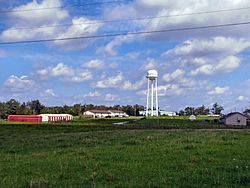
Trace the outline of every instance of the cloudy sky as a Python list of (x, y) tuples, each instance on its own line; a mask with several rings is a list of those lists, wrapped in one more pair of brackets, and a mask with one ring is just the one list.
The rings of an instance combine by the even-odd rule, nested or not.
[[(0, 101), (5, 101), (13, 98), (23, 101), (38, 99), (48, 106), (79, 103), (89, 103), (111, 105), (146, 104), (145, 91), (147, 87), (146, 71), (153, 68), (159, 70), (159, 98), (160, 108), (166, 110), (178, 110), (186, 106), (198, 106), (203, 104), (210, 107), (213, 102), (221, 103), (228, 112), (236, 107), (239, 111), (249, 105), (250, 97), (250, 24), (236, 26), (194, 30), (157, 33), (145, 35), (126, 35), (122, 36), (34, 43), (12, 44), (0, 44)], [(31, 1), (27, 0), (11, 1), (0, 1), (0, 43), (20, 41), (82, 37), (131, 32), (168, 30), (173, 29), (245, 22), (250, 22), (250, 0), (188, 0), (184, 1), (168, 0), (135, 0), (104, 3), (99, 3), (104, 1), (91, 1), (43, 0)]]

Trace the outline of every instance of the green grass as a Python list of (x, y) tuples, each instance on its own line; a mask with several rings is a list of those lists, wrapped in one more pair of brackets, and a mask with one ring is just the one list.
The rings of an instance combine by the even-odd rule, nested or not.
[[(186, 116), (181, 116), (179, 117), (170, 117), (148, 118), (137, 117), (123, 118), (107, 118), (101, 119), (103, 118), (91, 119), (76, 119), (72, 121), (64, 122), (66, 121), (60, 122), (38, 123), (12, 122), (8, 122), (4, 121), (0, 122), (0, 126), (2, 125), (14, 126), (43, 127), (47, 127), (47, 129), (54, 129), (55, 126), (57, 130), (58, 129), (62, 129), (66, 126), (68, 131), (76, 131), (74, 132), (81, 131), (93, 131), (115, 130), (128, 129), (133, 130), (144, 129), (142, 130), (149, 129), (207, 129), (227, 129), (231, 128), (236, 129), (249, 129), (249, 126), (226, 126), (218, 123), (218, 119), (209, 117), (211, 118), (207, 122), (207, 117), (201, 117), (196, 121), (190, 121)], [(114, 123), (118, 123), (121, 122), (127, 122), (124, 124), (119, 125)]]
[[(19, 125), (0, 125), (0, 187), (113, 187), (250, 187), (250, 152), (249, 148), (250, 138), (250, 130), (244, 130), (227, 131), (203, 130), (165, 130), (161, 129), (155, 130), (150, 129), (146, 130), (113, 128), (108, 130), (95, 127), (91, 129), (84, 126), (39, 126), (29, 125), (25, 126)], [(111, 125), (110, 119), (105, 122), (98, 122), (106, 126)]]
[[(130, 117), (128, 118), (89, 118), (79, 119), (75, 119), (71, 121), (65, 121), (59, 122), (61, 121), (55, 122), (51, 122), (39, 123), (39, 126), (40, 125), (99, 125), (111, 125), (114, 123), (127, 121), (131, 121), (131, 122), (135, 120), (139, 120), (141, 118), (137, 117)], [(38, 124), (38, 123), (34, 122), (26, 123), (28, 122), (16, 122), (0, 121), (0, 125), (33, 125), (31, 124), (35, 125)]]

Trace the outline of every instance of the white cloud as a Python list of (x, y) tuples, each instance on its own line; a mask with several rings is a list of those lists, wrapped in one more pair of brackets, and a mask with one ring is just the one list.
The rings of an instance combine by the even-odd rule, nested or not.
[(140, 89), (142, 86), (146, 85), (145, 79), (143, 79), (134, 83), (132, 83), (128, 80), (123, 82), (121, 88), (124, 90), (131, 90), (131, 91)]
[[(186, 16), (172, 16), (175, 15), (188, 14), (193, 13), (210, 11), (224, 9), (235, 9), (245, 7), (249, 4), (248, 0), (222, 0), (219, 2), (215, 0), (205, 0), (201, 1), (187, 0), (184, 2), (178, 2), (175, 0), (136, 0), (126, 4), (116, 6), (111, 9), (105, 9), (104, 14), (103, 15), (108, 19), (126, 19), (138, 17), (145, 17), (146, 14), (150, 17), (160, 17), (156, 19), (141, 20), (130, 22), (126, 25), (126, 29), (128, 28), (132, 31), (140, 31), (144, 30), (148, 31), (172, 29), (190, 27), (225, 24), (225, 23), (244, 22), (250, 19), (250, 12), (247, 10), (241, 10), (226, 12), (205, 13), (203, 14)], [(159, 41), (168, 40), (180, 40), (188, 38), (203, 38), (214, 37), (222, 35), (229, 37), (242, 38), (249, 37), (249, 29), (247, 25), (238, 27), (224, 27), (208, 29), (172, 32), (158, 33), (153, 33), (148, 35), (132, 37), (136, 40), (142, 38), (146, 40), (155, 40)], [(111, 54), (115, 55), (116, 51), (113, 50), (113, 46), (121, 46), (124, 41), (118, 41), (114, 40), (114, 45), (111, 44), (107, 50)], [(117, 24), (112, 27), (117, 29)], [(187, 48), (182, 50), (188, 50)]]
[(241, 62), (239, 58), (235, 56), (230, 56), (226, 57), (227, 58), (220, 60), (222, 61), (219, 61), (218, 66), (217, 64), (215, 70), (218, 72), (231, 72), (237, 68), (239, 67)]
[(29, 90), (32, 90), (32, 88), (34, 85), (34, 81), (29, 78), (26, 76), (16, 77), (18, 76), (12, 75), (4, 82), (5, 87), (10, 90), (10, 91), (14, 93), (18, 93), (25, 92)]
[(166, 52), (162, 54), (163, 56), (174, 55), (178, 56), (197, 57), (203, 57), (220, 55), (227, 55), (225, 56), (231, 55), (235, 55), (241, 52), (247, 48), (250, 47), (250, 42), (243, 39), (239, 39), (227, 37), (223, 37), (222, 36), (218, 37), (214, 37), (210, 39), (205, 40), (201, 39), (198, 39), (188, 40), (184, 42), (180, 45), (173, 49)]
[(46, 90), (45, 91), (44, 96), (47, 97), (54, 97), (57, 95), (55, 94), (53, 89), (48, 89)]
[[(185, 16), (171, 17), (171, 19), (161, 18), (163, 19), (155, 19), (147, 23), (147, 28), (152, 29), (178, 28), (199, 26), (206, 25), (223, 24), (228, 23), (239, 22), (244, 21), (250, 18), (250, 14), (249, 11), (244, 10), (238, 11), (231, 11), (233, 12), (222, 14), (224, 13), (203, 14), (192, 16)], [(152, 6), (156, 7), (156, 16), (165, 16), (182, 14), (196, 12), (201, 12), (209, 10), (215, 10), (211, 7), (216, 7), (217, 10), (222, 9), (226, 9), (243, 7), (247, 6), (248, 2), (247, 0), (230, 0), (232, 1), (225, 0), (221, 0), (220, 2), (213, 0), (207, 0), (196, 2), (198, 1), (189, 0), (179, 3), (174, 0), (164, 1), (166, 2), (161, 1), (151, 2), (150, 4), (146, 4), (141, 2), (144, 6), (152, 7)], [(185, 37), (187, 33), (192, 37), (203, 36), (201, 37), (215, 36), (219, 33), (223, 33), (226, 35), (232, 35), (239, 36), (248, 35), (247, 27), (241, 26), (243, 27), (227, 28), (213, 28), (213, 30), (202, 30), (202, 33), (200, 30), (194, 31), (176, 32), (161, 34), (154, 35), (155, 38), (159, 40), (164, 40), (164, 36), (166, 39), (173, 38), (178, 38), (179, 39)]]
[(229, 92), (230, 88), (228, 87), (216, 87), (214, 88), (210, 91), (207, 93), (210, 95), (221, 95), (226, 93)]
[[(80, 18), (73, 18), (72, 21), (72, 26), (69, 27), (65, 30), (60, 32), (60, 30), (56, 36), (58, 38), (71, 38), (89, 36), (95, 34), (100, 28), (103, 25), (95, 20), (91, 20), (83, 17), (78, 17)], [(62, 48), (71, 50), (72, 49), (84, 48), (85, 47), (89, 44), (89, 40), (87, 43), (86, 41), (88, 40), (65, 40), (63, 41), (55, 41), (54, 43), (57, 45), (61, 46)], [(87, 24), (90, 23), (91, 21), (91, 24)]]
[(126, 18), (131, 17), (131, 18), (136, 16), (137, 15), (137, 11), (135, 6), (133, 5), (135, 4), (124, 4), (126, 5), (121, 4), (117, 6), (116, 6), (111, 9), (110, 8), (110, 7), (105, 8), (103, 14), (107, 19), (122, 19)]
[[(15, 8), (14, 7), (13, 12), (9, 13), (10, 20), (14, 20), (15, 26), (5, 30), (1, 33), (0, 38), (1, 40), (6, 41), (25, 40), (41, 38), (50, 37), (54, 37), (57, 31), (56, 27), (50, 27), (44, 28), (40, 27), (49, 25), (58, 24), (69, 17), (68, 12), (59, 8), (57, 9), (49, 9), (45, 11), (32, 11), (32, 16), (30, 11), (24, 12), (18, 12), (18, 10), (33, 9), (42, 9), (48, 7), (59, 7), (62, 5), (60, 0), (56, 0), (52, 1), (48, 0), (45, 0), (40, 3), (33, 1)], [(39, 26), (40, 28), (30, 30), (22, 29), (15, 29), (21, 27), (37, 27)]]
[(185, 70), (181, 69), (178, 68), (171, 73), (168, 73), (164, 74), (162, 79), (161, 80), (168, 83), (167, 85), (163, 85), (162, 87), (162, 91), (169, 89), (170, 91), (169, 93), (172, 95), (180, 95), (184, 93), (188, 93), (196, 91), (205, 90), (207, 90), (210, 85), (210, 83), (206, 80), (201, 80), (192, 78), (194, 77), (185, 76)]
[(240, 96), (236, 99), (239, 101), (247, 101), (249, 99), (246, 97), (241, 95), (242, 96)]
[(129, 52), (126, 56), (131, 59), (136, 59), (140, 56), (140, 52)]
[(179, 86), (180, 85), (174, 84), (170, 84), (166, 85), (163, 85), (158, 87), (158, 95), (161, 96), (179, 96), (183, 94), (184, 94), (184, 89)]
[(182, 77), (180, 78), (173, 82), (173, 83), (177, 83), (178, 84), (183, 88), (190, 90), (201, 90), (201, 89), (203, 90), (209, 88), (210, 84), (207, 80), (196, 80), (192, 78), (188, 77)]
[(73, 76), (74, 74), (74, 70), (70, 67), (69, 67), (63, 63), (58, 63), (56, 66), (52, 67), (53, 66), (46, 68), (40, 68), (36, 70), (37, 75), (42, 78), (54, 77), (58, 77)]
[[(61, 0), (44, 0), (39, 4), (36, 0), (19, 7), (13, 8), (14, 12), (9, 13), (10, 20), (14, 20), (15, 26), (7, 29), (3, 31), (0, 35), (0, 40), (5, 41), (18, 41), (27, 40), (48, 39), (55, 38), (59, 39), (62, 38), (66, 38), (83, 37), (88, 35), (92, 35), (98, 31), (101, 27), (103, 25), (95, 20), (91, 20), (85, 17), (77, 17), (71, 18), (67, 11), (62, 8), (54, 9), (48, 9), (45, 11), (32, 11), (32, 16), (30, 12), (15, 12), (15, 10), (28, 9), (42, 9), (48, 7), (61, 7), (62, 5)], [(84, 40), (63, 40), (58, 41), (54, 41), (53, 44), (67, 50), (72, 50), (86, 47), (90, 41)], [(62, 27), (47, 27), (47, 26), (64, 24), (69, 22), (70, 19), (73, 25)], [(25, 27), (37, 27), (39, 28), (28, 29), (16, 29)], [(88, 23), (91, 22), (91, 24)]]
[(36, 71), (36, 74), (42, 79), (47, 79), (51, 77), (56, 77), (62, 80), (72, 82), (76, 82), (76, 83), (85, 81), (90, 80), (94, 77), (93, 76), (91, 72), (87, 70), (82, 70), (78, 68), (73, 68), (66, 65), (62, 63), (60, 63), (55, 66), (56, 67), (41, 68)]
[(84, 97), (88, 97), (92, 98), (99, 97), (102, 95), (98, 92), (97, 91), (93, 92), (89, 92), (88, 94), (84, 95)]
[(186, 41), (174, 48), (163, 53), (162, 56), (168, 58), (176, 59), (178, 63), (184, 66), (189, 66), (186, 68), (191, 68), (190, 75), (194, 76), (199, 75), (211, 75), (221, 73), (229, 73), (233, 71), (239, 67), (241, 63), (241, 59), (237, 56), (246, 49), (250, 47), (250, 41), (245, 40), (243, 39), (239, 39), (227, 37), (214, 37), (209, 39), (195, 39)]
[(108, 64), (103, 61), (99, 59), (95, 59), (88, 61), (89, 62), (83, 64), (82, 67), (90, 69), (113, 69), (117, 68), (117, 67), (119, 64), (115, 62), (110, 63)]
[(60, 63), (55, 66), (56, 67), (51, 68), (50, 73), (52, 76), (70, 76), (74, 74), (74, 73), (73, 69), (62, 63)]
[(61, 0), (52, 0), (54, 1), (48, 0), (44, 0), (40, 3), (35, 0), (33, 0), (33, 1), (15, 8), (12, 10), (14, 11), (9, 14), (9, 16), (14, 18), (15, 19), (22, 21), (22, 23), (30, 25), (41, 25), (50, 23), (56, 23), (69, 17), (68, 13), (67, 11), (60, 8), (56, 9), (48, 9), (45, 11), (32, 11), (32, 15), (31, 16), (31, 12), (20, 12), (17, 10), (36, 9), (43, 9), (49, 7), (61, 7), (62, 5)]
[(121, 82), (122, 84), (123, 79), (124, 79), (122, 74), (120, 73), (115, 76), (107, 77), (103, 77), (102, 80), (97, 81), (94, 85), (95, 88), (115, 88), (120, 87)]
[(239, 67), (241, 62), (239, 58), (235, 56), (229, 56), (221, 60), (214, 65), (214, 62), (213, 62), (210, 64), (203, 65), (194, 70), (193, 69), (190, 73), (190, 75), (194, 76), (199, 75), (210, 75), (218, 73), (228, 73), (233, 71), (237, 68)]
[(180, 69), (176, 69), (174, 72), (165, 74), (163, 76), (163, 81), (168, 82), (172, 81), (173, 80), (179, 79), (180, 78), (184, 75), (185, 71)]
[(154, 59), (148, 58), (146, 63), (141, 66), (143, 67), (139, 68), (144, 71), (147, 71), (151, 69), (156, 69), (158, 64), (156, 60)]
[(76, 72), (76, 75), (68, 78), (68, 81), (79, 83), (82, 82), (89, 80), (91, 80), (93, 77), (92, 73), (88, 71), (84, 71), (80, 72), (82, 71), (78, 72), (80, 71)]
[(111, 63), (107, 66), (110, 68), (114, 69), (118, 67), (119, 65), (119, 63), (115, 62)]
[(50, 70), (45, 68), (41, 68), (41, 69), (36, 70), (36, 73), (40, 78), (45, 79), (49, 76), (50, 72)]
[(103, 52), (111, 56), (116, 56), (118, 52), (117, 52), (116, 48), (123, 44), (125, 42), (130, 42), (134, 40), (134, 37), (132, 36), (119, 36), (117, 37), (113, 40), (107, 44), (102, 48), (97, 49), (97, 52)]
[[(176, 96), (180, 96), (184, 94), (185, 89), (180, 87), (179, 85), (175, 84), (169, 84), (165, 85), (162, 85), (158, 86), (158, 96), (161, 97), (168, 96), (166, 97)], [(137, 91), (136, 94), (140, 96), (145, 96), (147, 94), (147, 90), (139, 90), (141, 91)]]
[(105, 65), (103, 61), (98, 59), (93, 59), (95, 60), (92, 60), (84, 64), (83, 67), (89, 68), (92, 69), (100, 69), (104, 67)]
[(108, 94), (105, 95), (104, 100), (104, 101), (111, 102), (118, 100), (118, 96), (113, 94), (108, 93)]
[[(135, 22), (134, 27), (138, 27), (138, 25), (143, 25), (146, 29), (151, 30), (163, 29), (170, 28), (178, 28), (185, 27), (198, 26), (212, 24), (221, 24), (244, 21), (250, 19), (250, 14), (248, 10), (244, 10), (232, 11), (229, 13), (220, 13), (202, 14), (190, 16), (177, 16), (168, 18), (164, 18), (166, 16), (185, 14), (196, 12), (212, 11), (216, 6), (216, 10), (225, 9), (239, 8), (248, 6), (249, 1), (245, 0), (222, 0), (219, 2), (215, 0), (205, 0), (201, 1), (187, 0), (184, 2), (178, 2), (174, 0), (137, 0), (133, 2), (126, 5), (119, 5), (110, 10), (104, 12), (107, 18), (118, 18), (119, 20), (119, 15), (123, 15), (122, 19), (126, 18), (135, 17), (141, 17), (145, 15), (156, 16), (163, 17), (163, 18), (155, 19), (152, 20)], [(196, 36), (200, 36), (217, 35), (222, 32), (226, 34), (232, 34), (240, 36), (243, 34), (247, 35), (248, 32), (247, 27), (241, 26), (243, 27), (227, 28), (219, 28), (221, 29), (214, 28), (213, 30), (193, 31), (188, 32), (191, 37)], [(155, 34), (159, 40), (164, 40), (164, 37), (170, 39), (168, 38), (186, 37), (186, 31), (182, 32), (169, 32), (165, 34)]]
[(250, 86), (250, 79), (249, 79), (245, 81), (245, 84), (249, 86)]
[(203, 65), (200, 67), (196, 69), (191, 71), (190, 74), (191, 75), (193, 76), (205, 74), (203, 75), (212, 75), (214, 73), (214, 69), (212, 65), (210, 64), (206, 65)]

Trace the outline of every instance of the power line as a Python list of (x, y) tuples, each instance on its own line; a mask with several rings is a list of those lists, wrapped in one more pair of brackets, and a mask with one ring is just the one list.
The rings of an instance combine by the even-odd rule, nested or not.
[(62, 38), (43, 39), (37, 40), (30, 40), (18, 41), (4, 42), (0, 42), (0, 45), (15, 44), (33, 43), (44, 42), (62, 41), (73, 40), (86, 39), (101, 38), (114, 37), (118, 36), (135, 35), (143, 35), (157, 33), (163, 33), (170, 32), (183, 31), (196, 30), (214, 28), (229, 27), (234, 26), (245, 25), (249, 25), (250, 23), (250, 21), (246, 22), (232, 23), (225, 24), (213, 25), (194, 27), (190, 27), (171, 29), (158, 30), (144, 31), (123, 33), (107, 34), (101, 35), (83, 36), (76, 37)]
[[(46, 28), (65, 27), (71, 26), (86, 25), (93, 25), (105, 23), (112, 23), (134, 21), (138, 21), (151, 20), (165, 18), (175, 17), (186, 16), (198, 15), (203, 14), (208, 14), (226, 12), (237, 11), (242, 10), (246, 10), (250, 9), (250, 7), (240, 7), (242, 8), (226, 9), (214, 10), (208, 11), (198, 12), (179, 14), (175, 14), (163, 16), (142, 17), (136, 18), (127, 19), (113, 20), (107, 20), (95, 21), (85, 22), (74, 24), (62, 24), (52, 25), (33, 27), (27, 27), (11, 28), (7, 30), (26, 30), (37, 29)], [(6, 29), (1, 29), (2, 31)]]
[(58, 9), (70, 7), (78, 7), (89, 6), (100, 5), (107, 4), (120, 3), (124, 3), (124, 1), (118, 0), (114, 1), (109, 1), (101, 2), (87, 3), (78, 5), (76, 4), (74, 5), (62, 6), (46, 7), (42, 8), (26, 9), (21, 9), (17, 10), (19, 9), (13, 10), (0, 10), (0, 14), (10, 13), (15, 12), (23, 12), (38, 11), (45, 10)]

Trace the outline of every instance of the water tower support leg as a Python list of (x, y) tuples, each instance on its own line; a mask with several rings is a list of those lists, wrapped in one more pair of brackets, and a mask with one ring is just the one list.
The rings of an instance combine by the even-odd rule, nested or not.
[(149, 95), (150, 89), (149, 85), (149, 81), (148, 79), (148, 84), (147, 95), (147, 99), (146, 112), (146, 117), (148, 117), (149, 113), (148, 108), (149, 110)]
[(156, 115), (158, 118), (159, 113), (158, 115), (158, 107), (159, 109), (158, 104), (158, 80), (156, 77), (155, 83), (156, 97)]
[(153, 106), (154, 108), (154, 81), (151, 81), (151, 116), (155, 116), (154, 115), (153, 111), (154, 112)]

